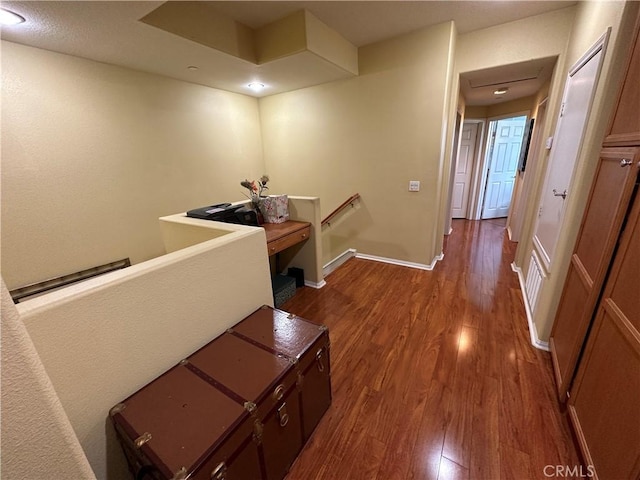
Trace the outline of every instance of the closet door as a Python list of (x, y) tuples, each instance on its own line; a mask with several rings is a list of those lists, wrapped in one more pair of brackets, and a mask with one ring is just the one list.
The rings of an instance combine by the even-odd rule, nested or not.
[(636, 479), (640, 477), (640, 257), (640, 195), (636, 195), (633, 209), (630, 214), (601, 299), (593, 328), (571, 392), (569, 404), (569, 415), (576, 432), (586, 463), (595, 467), (596, 479)]
[(636, 145), (640, 145), (640, 94), (640, 88), (637, 87), (640, 83), (640, 15), (636, 17), (635, 36), (632, 52), (627, 65), (625, 79), (620, 92), (615, 113), (611, 122), (608, 134), (605, 139), (604, 145), (611, 146)]
[(609, 148), (602, 151), (569, 269), (550, 338), (550, 344), (558, 394), (561, 402), (565, 401), (595, 308), (620, 231), (625, 216), (627, 212), (633, 189), (638, 173), (638, 161), (640, 157), (640, 148)]

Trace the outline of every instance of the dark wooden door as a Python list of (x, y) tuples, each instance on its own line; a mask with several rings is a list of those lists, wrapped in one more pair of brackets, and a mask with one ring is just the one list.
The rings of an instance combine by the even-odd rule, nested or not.
[(640, 15), (636, 19), (636, 26), (634, 32), (635, 37), (630, 57), (628, 61), (625, 79), (620, 91), (616, 109), (607, 135), (604, 144), (606, 146), (615, 146), (640, 145), (640, 88), (637, 87), (640, 83)]
[(568, 411), (587, 464), (592, 465), (598, 479), (640, 479), (640, 253), (640, 195), (636, 195), (633, 208), (621, 237), (621, 241), (599, 305), (595, 322), (571, 392)]
[(550, 344), (559, 400), (564, 403), (583, 346), (619, 235), (629, 204), (638, 173), (638, 161), (640, 157), (640, 148), (611, 148), (603, 149), (583, 218), (550, 338)]

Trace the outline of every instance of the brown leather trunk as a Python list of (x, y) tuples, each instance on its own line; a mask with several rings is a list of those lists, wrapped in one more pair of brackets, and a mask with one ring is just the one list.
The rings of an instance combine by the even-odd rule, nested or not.
[(283, 311), (264, 306), (229, 330), (233, 334), (276, 355), (287, 358), (295, 366), (301, 408), (303, 440), (307, 440), (330, 405), (331, 401), (330, 366), (330, 342), (327, 328)]
[(264, 306), (223, 334), (113, 408), (110, 413), (131, 470), (137, 478), (178, 479), (276, 480), (284, 477), (304, 444), (331, 402), (329, 350), (329, 336), (326, 328), (290, 314)]

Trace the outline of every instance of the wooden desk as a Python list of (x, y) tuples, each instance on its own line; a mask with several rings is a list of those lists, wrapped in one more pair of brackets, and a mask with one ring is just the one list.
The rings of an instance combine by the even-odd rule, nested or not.
[(268, 256), (274, 255), (292, 246), (305, 241), (310, 237), (310, 229), (311, 223), (307, 222), (287, 221), (279, 224), (270, 224), (266, 223), (261, 226), (265, 229), (267, 244)]

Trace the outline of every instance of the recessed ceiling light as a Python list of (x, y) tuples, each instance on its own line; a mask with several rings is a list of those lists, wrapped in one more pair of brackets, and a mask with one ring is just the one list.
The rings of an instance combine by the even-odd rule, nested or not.
[(265, 88), (265, 85), (261, 83), (257, 82), (253, 82), (249, 84), (248, 83), (248, 87), (254, 91), (258, 92)]
[(496, 95), (503, 95), (507, 93), (508, 89), (508, 88), (504, 87), (506, 88), (501, 88), (492, 92)]
[(187, 67), (188, 70), (195, 71), (199, 69), (199, 67), (197, 66), (191, 65)]
[(15, 13), (0, 7), (0, 24), (8, 26), (15, 25), (25, 22), (25, 18)]

